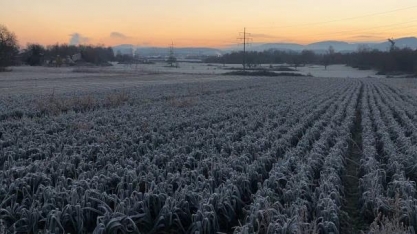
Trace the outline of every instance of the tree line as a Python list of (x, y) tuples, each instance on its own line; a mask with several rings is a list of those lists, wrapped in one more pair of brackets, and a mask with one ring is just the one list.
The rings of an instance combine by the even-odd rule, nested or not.
[(20, 61), (21, 63), (33, 66), (45, 65), (60, 66), (64, 64), (72, 65), (76, 63), (84, 63), (98, 65), (104, 65), (108, 63), (108, 61), (114, 61), (114, 53), (111, 47), (98, 46), (86, 45), (78, 45), (58, 44), (46, 46), (46, 47), (39, 44), (29, 44), (20, 54)]
[(392, 47), (389, 51), (372, 50), (367, 47), (360, 47), (357, 52), (343, 55), (343, 63), (356, 68), (361, 69), (373, 69), (377, 70), (382, 74), (386, 74), (398, 72), (408, 73), (412, 73), (417, 75), (417, 50), (406, 48), (400, 49), (396, 47)]
[(28, 44), (26, 48), (22, 49), (18, 47), (18, 41), (16, 35), (4, 26), (0, 24), (0, 71), (4, 71), (9, 66), (26, 64), (27, 65), (35, 66), (46, 65), (56, 66), (80, 64), (107, 65), (109, 61), (115, 61), (116, 59), (112, 48), (100, 45), (96, 46), (92, 45), (78, 45), (58, 44), (46, 46), (34, 43)]
[[(417, 50), (407, 48), (401, 49), (396, 47), (392, 39), (392, 45), (389, 51), (384, 51), (374, 50), (364, 46), (360, 46), (356, 52), (346, 53), (335, 52), (334, 48), (330, 46), (328, 50), (324, 53), (316, 53), (310, 50), (304, 50), (300, 52), (276, 50), (272, 49), (261, 52), (231, 52), (219, 57), (215, 56), (204, 59), (208, 63), (241, 64), (245, 55), (246, 67), (250, 68), (259, 66), (261, 64), (291, 64), (295, 67), (301, 66), (307, 64), (322, 64), (326, 69), (328, 65), (335, 64), (345, 64), (360, 69), (376, 69), (382, 74), (400, 72), (417, 74)], [(112, 47), (85, 45), (78, 45), (58, 44), (46, 46), (38, 44), (29, 44), (25, 49), (21, 50), (18, 45), (16, 35), (4, 26), (0, 24), (0, 71), (4, 71), (6, 67), (14, 65), (25, 64), (33, 66), (44, 65), (60, 66), (64, 64), (71, 65), (77, 63), (82, 63), (98, 65), (103, 65), (108, 64), (108, 61), (131, 62), (133, 58), (127, 55), (115, 55)]]
[(19, 48), (17, 44), (17, 39), (14, 33), (9, 31), (5, 26), (1, 25), (0, 26), (0, 71), (4, 71), (7, 67), (15, 64), (16, 62), (16, 57), (19, 51)]
[(397, 72), (417, 74), (417, 51), (409, 48), (400, 49), (394, 46), (387, 51), (381, 51), (364, 46), (360, 46), (357, 51), (348, 53), (335, 52), (334, 47), (329, 47), (329, 49), (323, 53), (316, 53), (310, 50), (304, 50), (300, 52), (290, 51), (284, 51), (272, 49), (259, 52), (251, 51), (244, 54), (242, 51), (236, 52), (231, 52), (219, 57), (213, 56), (204, 60), (208, 63), (233, 64), (241, 64), (245, 55), (246, 67), (255, 68), (263, 64), (288, 64), (295, 67), (311, 64), (322, 65), (326, 68), (332, 64), (345, 64), (352, 67), (364, 70), (374, 69), (383, 74), (393, 73)]

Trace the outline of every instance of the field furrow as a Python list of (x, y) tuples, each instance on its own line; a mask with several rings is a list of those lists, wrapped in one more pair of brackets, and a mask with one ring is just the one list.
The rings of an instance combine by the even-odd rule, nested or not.
[(279, 77), (265, 77), (224, 80), (206, 80), (202, 82), (176, 82), (93, 92), (54, 93), (46, 95), (23, 94), (0, 97), (0, 229), (10, 233), (258, 233), (382, 233), (386, 224), (401, 230), (417, 231), (417, 196), (416, 192), (417, 170), (417, 111), (417, 98), (405, 93), (385, 82), (374, 79), (344, 79)]

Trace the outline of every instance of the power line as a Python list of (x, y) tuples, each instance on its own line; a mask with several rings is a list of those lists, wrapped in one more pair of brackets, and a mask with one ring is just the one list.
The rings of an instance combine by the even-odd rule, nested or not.
[[(314, 36), (335, 36), (342, 35), (346, 36), (346, 34), (368, 33), (376, 32), (375, 28), (376, 29), (380, 31), (382, 29), (394, 31), (401, 30), (401, 29), (417, 27), (417, 24), (407, 25), (408, 24), (417, 22), (417, 19), (413, 19), (415, 20), (410, 20), (405, 22), (393, 23), (395, 24), (380, 25), (367, 28), (348, 30), (338, 31), (334, 32), (330, 32), (326, 33), (327, 32), (319, 33), (314, 33)], [(307, 35), (299, 34), (295, 34), (291, 37), (302, 37)], [(406, 26), (399, 27), (397, 27), (401, 25), (405, 25)]]
[(243, 37), (242, 38), (238, 38), (239, 40), (243, 40), (243, 71), (247, 70), (246, 69), (246, 51), (247, 41), (252, 39), (249, 37), (251, 34), (246, 32), (246, 28), (244, 28), (244, 31), (239, 33), (243, 35)]
[[(276, 26), (254, 27), (250, 27), (250, 29), (275, 29), (290, 28), (312, 26), (337, 22), (346, 21), (357, 19), (365, 18), (374, 16), (387, 14), (411, 9), (417, 8), (417, 5), (407, 7), (395, 9), (387, 11), (373, 13), (351, 17), (337, 19), (325, 21), (317, 22), (287, 26)], [(393, 24), (377, 26), (371, 28), (363, 29), (348, 30), (328, 33), (324, 33), (314, 34), (315, 35), (337, 35), (345, 33), (351, 33), (372, 31), (373, 29), (380, 28), (394, 27), (395, 26), (416, 22), (417, 20), (411, 20), (413, 21), (404, 22)], [(197, 39), (193, 39), (193, 42), (197, 41), (208, 42), (218, 42), (223, 44), (223, 46), (230, 46), (237, 45), (240, 43), (236, 43), (230, 39), (225, 40)], [(249, 37), (250, 33), (246, 33), (246, 29), (245, 27), (244, 32), (239, 33), (243, 35), (243, 38), (238, 38), (239, 40), (243, 40), (244, 50), (245, 51), (248, 44)], [(412, 25), (411, 26), (401, 27), (395, 27), (395, 29), (407, 28), (416, 27)], [(179, 41), (190, 41), (183, 39)]]
[[(371, 28), (361, 29), (349, 30), (341, 31), (330, 33), (319, 33), (314, 35), (334, 35), (350, 33), (362, 32), (366, 32), (370, 30), (377, 29), (394, 27), (397, 28), (399, 27), (395, 27), (395, 26), (407, 24), (415, 22), (417, 22), (417, 18), (416, 20), (413, 20), (405, 22), (398, 23), (386, 25), (375, 26)], [(406, 27), (411, 27), (409, 26), (408, 26)]]
[(407, 10), (417, 8), (417, 5), (413, 6), (411, 6), (403, 8), (400, 8), (388, 11), (382, 12), (374, 13), (358, 16), (345, 18), (337, 19), (326, 21), (318, 22), (303, 24), (288, 26), (273, 26), (267, 27), (269, 26), (263, 27), (251, 27), (251, 29), (258, 29), (267, 28), (265, 29), (271, 28), (278, 29), (287, 28), (302, 27), (319, 25), (324, 24), (332, 23), (337, 22), (346, 21), (364, 18), (371, 17), (373, 16), (387, 14), (395, 12)]
[(172, 41), (169, 47), (169, 56), (167, 60), (168, 64), (172, 67), (173, 67), (173, 65), (176, 61), (176, 59), (174, 53), (174, 45), (173, 41)]

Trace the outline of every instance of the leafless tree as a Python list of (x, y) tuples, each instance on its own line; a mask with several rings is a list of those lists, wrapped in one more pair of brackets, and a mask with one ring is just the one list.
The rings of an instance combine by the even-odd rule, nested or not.
[(327, 70), (327, 66), (333, 63), (335, 52), (335, 51), (334, 47), (330, 45), (328, 49), (326, 54), (324, 56), (323, 60), (323, 64), (326, 70)]
[(6, 67), (14, 64), (16, 56), (17, 56), (18, 52), (18, 47), (17, 40), (15, 34), (7, 29), (4, 25), (0, 25), (0, 71), (4, 71)]
[(391, 44), (390, 49), (391, 52), (395, 50), (396, 46), (395, 48), (395, 43), (396, 43), (394, 39), (388, 39), (389, 43)]

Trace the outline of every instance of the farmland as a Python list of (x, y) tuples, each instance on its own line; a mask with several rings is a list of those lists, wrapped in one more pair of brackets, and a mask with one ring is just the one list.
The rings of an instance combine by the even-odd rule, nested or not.
[[(404, 90), (398, 82), (376, 79), (297, 77), (241, 77), (201, 74), (142, 74), (142, 80), (137, 80), (133, 74), (123, 74), (124, 79), (118, 83), (115, 74), (75, 73), (61, 78), (74, 81), (66, 84), (55, 77), (42, 82), (42, 77), (29, 80), (33, 86), (23, 89), (28, 80), (13, 80), (0, 97), (0, 233), (248, 233), (359, 233), (360, 230), (373, 233), (417, 231), (417, 197), (416, 190), (417, 170), (417, 96)], [(51, 82), (62, 82), (66, 89), (53, 86)], [(87, 76), (90, 81), (77, 85), (77, 81)]]

